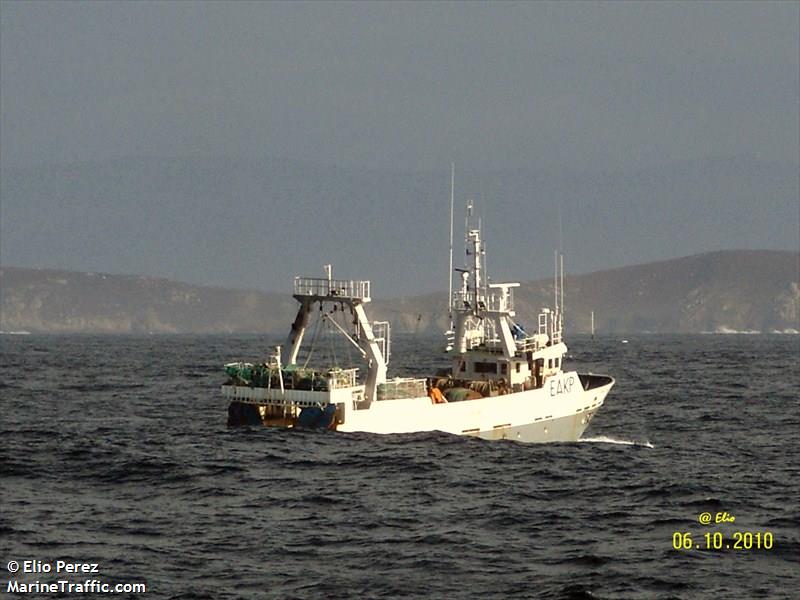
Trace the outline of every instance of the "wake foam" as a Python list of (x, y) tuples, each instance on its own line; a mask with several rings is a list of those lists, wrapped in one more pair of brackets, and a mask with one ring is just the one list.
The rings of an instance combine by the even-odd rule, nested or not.
[(596, 436), (598, 437), (580, 438), (577, 442), (588, 443), (604, 443), (620, 445), (640, 446), (652, 449), (654, 446), (648, 441), (640, 441), (617, 439), (606, 436)]

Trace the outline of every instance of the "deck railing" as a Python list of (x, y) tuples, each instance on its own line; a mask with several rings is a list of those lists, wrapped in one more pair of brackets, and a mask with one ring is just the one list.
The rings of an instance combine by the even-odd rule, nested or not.
[(351, 368), (347, 369), (335, 369), (328, 371), (327, 376), (330, 390), (356, 386), (357, 382), (357, 368)]
[(481, 295), (478, 301), (478, 306), (472, 306), (472, 303), (474, 295), (472, 291), (466, 293), (460, 290), (454, 292), (452, 300), (453, 305), (457, 310), (468, 307), (472, 309), (495, 311), (513, 311), (514, 307), (513, 291), (509, 289), (507, 294), (492, 291), (485, 295)]
[(368, 302), (370, 298), (370, 281), (366, 280), (344, 280), (321, 278), (295, 277), (294, 282), (294, 294), (304, 296), (334, 297), (349, 298), (357, 298)]

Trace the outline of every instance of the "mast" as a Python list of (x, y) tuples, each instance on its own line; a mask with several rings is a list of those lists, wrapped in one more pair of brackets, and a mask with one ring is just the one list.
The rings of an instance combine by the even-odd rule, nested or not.
[[(488, 296), (488, 273), (486, 267), (486, 261), (485, 242), (482, 241), (481, 250), (480, 263), (483, 273), (482, 279), (483, 283), (482, 297), (484, 301)], [(478, 231), (482, 237), (482, 217), (478, 217)]]
[(558, 284), (558, 253), (557, 249), (554, 253), (554, 304), (555, 312), (558, 312), (559, 299)]
[(564, 301), (564, 271), (563, 260), (564, 256), (562, 252), (560, 255), (560, 287), (560, 317), (559, 328), (563, 327)]
[(453, 231), (454, 225), (454, 161), (451, 164), (451, 178), (450, 201), (450, 226), (449, 249), (449, 269), (448, 280), (449, 284), (448, 293), (448, 311), (450, 324), (449, 331), (453, 331), (453, 314), (452, 310), (453, 300), (453, 284), (452, 280), (453, 276), (453, 239), (454, 235)]

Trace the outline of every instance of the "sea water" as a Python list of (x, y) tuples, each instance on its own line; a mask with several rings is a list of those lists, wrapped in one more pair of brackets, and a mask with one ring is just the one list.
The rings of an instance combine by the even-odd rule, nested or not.
[[(265, 359), (279, 340), (253, 336), (166, 336), (112, 337), (2, 336), (0, 454), (2, 485), (0, 586), (57, 582), (145, 583), (147, 591), (117, 595), (124, 598), (797, 598), (800, 593), (800, 482), (797, 455), (800, 421), (798, 406), (800, 337), (771, 335), (644, 336), (572, 338), (567, 366), (614, 376), (617, 382), (580, 442), (537, 445), (485, 441), (434, 432), (389, 436), (226, 426), (227, 405), (220, 393), (225, 361)], [(408, 336), (395, 340), (389, 376), (430, 373), (448, 363), (440, 352), (443, 340)], [(95, 570), (67, 572), (58, 565), (94, 565)]]

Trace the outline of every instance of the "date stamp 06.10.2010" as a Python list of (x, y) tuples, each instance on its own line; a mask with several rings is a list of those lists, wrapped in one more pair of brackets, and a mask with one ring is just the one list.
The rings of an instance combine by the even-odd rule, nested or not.
[[(774, 534), (770, 531), (739, 531), (735, 530), (730, 532), (714, 531), (701, 532), (696, 535), (689, 531), (674, 531), (672, 537), (672, 546), (674, 550), (684, 551), (697, 550), (721, 550), (738, 551), (771, 550), (774, 545)], [(736, 523), (736, 516), (727, 512), (718, 512), (714, 514), (707, 512), (699, 514), (697, 520), (703, 526), (729, 525)]]

